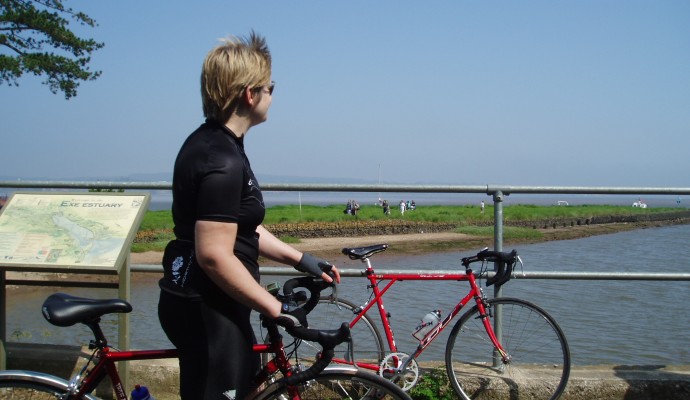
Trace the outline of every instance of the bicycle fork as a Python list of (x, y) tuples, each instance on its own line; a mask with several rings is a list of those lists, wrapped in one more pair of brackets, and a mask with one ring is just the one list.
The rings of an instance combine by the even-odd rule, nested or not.
[(506, 352), (501, 344), (502, 335), (500, 329), (500, 324), (497, 324), (497, 329), (495, 330), (491, 323), (491, 318), (495, 316), (496, 319), (500, 319), (500, 315), (501, 311), (497, 305), (496, 310), (493, 310), (493, 307), (487, 303), (483, 295), (480, 299), (477, 299), (477, 304), (479, 312), (479, 316), (490, 339), (494, 346), (493, 362), (493, 366), (497, 368), (510, 363), (512, 357)]

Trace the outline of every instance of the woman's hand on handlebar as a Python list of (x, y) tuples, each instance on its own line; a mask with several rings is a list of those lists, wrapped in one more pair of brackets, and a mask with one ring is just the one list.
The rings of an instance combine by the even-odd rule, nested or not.
[(336, 266), (329, 263), (328, 266), (330, 269), (329, 271), (325, 271), (321, 274), (321, 278), (325, 281), (331, 283), (340, 283), (340, 273), (337, 267)]
[(337, 267), (325, 260), (316, 257), (309, 253), (304, 253), (295, 268), (299, 271), (304, 272), (316, 276), (320, 276), (325, 281), (331, 283), (331, 282), (340, 283), (340, 273)]
[(301, 327), (308, 328), (307, 316), (307, 312), (301, 307), (287, 303), (282, 304), (281, 312), (278, 317), (274, 320), (276, 324), (281, 326), (289, 330)]
[[(278, 300), (282, 303), (280, 313), (274, 320), (275, 323), (286, 328), (308, 327), (307, 319), (307, 315), (317, 304), (319, 300), (321, 291), (332, 286), (331, 282), (335, 279), (339, 279), (339, 273), (336, 267), (329, 264), (326, 269), (323, 265), (319, 267), (329, 272), (322, 272), (329, 280), (319, 278), (312, 276), (305, 276), (288, 279), (283, 285), (282, 294), (274, 293)], [(299, 288), (308, 289), (309, 295), (304, 291), (295, 291)]]

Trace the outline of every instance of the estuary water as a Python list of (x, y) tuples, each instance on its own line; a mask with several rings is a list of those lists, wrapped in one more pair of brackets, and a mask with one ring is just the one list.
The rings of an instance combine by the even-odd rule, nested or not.
[[(568, 338), (573, 362), (577, 365), (613, 364), (618, 365), (667, 365), (690, 364), (690, 351), (687, 345), (690, 341), (690, 281), (633, 281), (541, 280), (513, 279), (503, 287), (503, 295), (525, 299), (542, 307), (556, 319)], [(524, 271), (607, 272), (690, 272), (690, 224), (637, 230), (573, 240), (516, 246), (525, 264)], [(57, 328), (44, 321), (39, 310), (43, 299), (53, 291), (61, 291), (79, 295), (105, 298), (117, 296), (117, 290), (72, 288), (7, 288), (7, 340), (40, 343), (81, 344), (89, 342), (90, 334), (84, 326)], [(394, 332), (399, 351), (412, 353), (416, 345), (411, 333), (418, 321), (429, 311), (440, 308), (444, 316), (468, 290), (467, 282), (399, 282), (384, 297), (387, 311), (391, 313)], [(144, 274), (132, 282), (131, 344), (133, 348), (163, 348), (171, 346), (159, 326), (156, 310), (158, 295), (157, 274)], [(436, 253), (414, 256), (389, 256), (384, 253), (373, 257), (375, 268), (383, 269), (442, 270), (463, 270), (459, 260), (473, 251)], [(368, 298), (365, 281), (359, 278), (345, 278), (339, 289), (339, 296), (363, 304)], [(422, 355), (421, 360), (443, 360), (448, 329)], [(362, 269), (362, 263), (342, 257), (334, 261), (342, 268)], [(116, 340), (116, 318), (106, 318), (104, 322), (106, 333)], [(264, 276), (263, 283), (286, 278)]]

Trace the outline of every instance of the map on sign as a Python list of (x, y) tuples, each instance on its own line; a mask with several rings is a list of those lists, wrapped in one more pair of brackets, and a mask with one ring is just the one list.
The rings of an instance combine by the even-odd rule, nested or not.
[(0, 267), (15, 266), (36, 267), (40, 269), (78, 269), (91, 270), (119, 268), (123, 262), (148, 204), (149, 194), (102, 193), (73, 193), (69, 194), (27, 193), (15, 193), (0, 211)]

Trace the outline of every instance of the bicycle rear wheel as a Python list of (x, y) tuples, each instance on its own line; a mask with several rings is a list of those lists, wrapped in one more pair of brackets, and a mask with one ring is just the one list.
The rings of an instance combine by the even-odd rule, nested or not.
[(27, 371), (2, 371), (0, 374), (0, 399), (7, 400), (52, 400), (61, 398), (67, 391), (67, 384), (61, 379), (44, 374)]
[[(331, 400), (340, 399), (354, 400), (363, 399), (400, 400), (412, 400), (409, 396), (393, 383), (371, 373), (360, 370), (350, 369), (346, 370), (342, 369), (332, 370), (326, 369), (314, 379), (301, 384), (296, 387), (299, 394), (299, 398), (303, 400), (314, 400), (327, 399)], [(289, 388), (279, 383), (275, 383), (257, 395), (254, 400), (285, 400), (292, 399), (289, 393)]]
[(519, 299), (502, 298), (488, 300), (487, 310), (491, 325), (495, 327), (495, 319), (499, 311), (502, 319), (502, 331), (499, 341), (510, 358), (505, 362), (495, 353), (493, 344), (488, 336), (476, 306), (462, 316), (449, 335), (445, 354), (447, 373), (456, 392), (464, 399), (557, 399), (565, 389), (570, 371), (570, 354), (565, 336), (555, 320), (542, 309), (531, 303)]
[[(383, 340), (374, 322), (365, 314), (355, 325), (351, 326), (352, 346), (354, 353), (354, 362), (368, 362), (378, 365), (383, 359), (384, 353)], [(322, 297), (317, 305), (307, 316), (310, 327), (324, 328), (340, 326), (344, 322), (350, 322), (356, 317), (359, 307), (349, 301), (341, 299), (335, 300), (328, 297)], [(334, 349), (335, 355), (334, 360), (342, 359), (350, 361), (351, 357), (349, 353), (349, 343), (345, 342), (339, 345)], [(315, 353), (310, 354), (302, 350), (300, 356), (300, 362), (311, 364), (315, 358)]]

